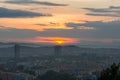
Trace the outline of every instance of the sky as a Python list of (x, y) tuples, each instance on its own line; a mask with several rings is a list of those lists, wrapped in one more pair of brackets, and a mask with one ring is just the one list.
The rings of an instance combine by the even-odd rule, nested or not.
[(34, 43), (53, 44), (60, 43), (69, 44), (94, 43), (108, 43), (106, 44), (115, 43), (120, 43), (120, 0), (0, 0), (0, 42), (27, 42)]

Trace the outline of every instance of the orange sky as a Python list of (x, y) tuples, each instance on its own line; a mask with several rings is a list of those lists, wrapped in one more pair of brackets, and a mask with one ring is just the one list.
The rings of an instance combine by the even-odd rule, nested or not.
[[(96, 12), (85, 9), (84, 8), (101, 9), (103, 9), (108, 10), (106, 9), (111, 7), (109, 6), (114, 6), (119, 7), (120, 5), (120, 1), (118, 0), (83, 0), (55, 0), (49, 1), (51, 0), (45, 0), (44, 2), (54, 3), (54, 4), (58, 6), (54, 6), (53, 4), (45, 4), (29, 3), (25, 4), (21, 0), (22, 4), (13, 3), (9, 3), (5, 2), (6, 0), (2, 0), (0, 3), (0, 8), (4, 8), (11, 10), (29, 11), (30, 12), (46, 14), (50, 14), (53, 16), (43, 16), (27, 17), (15, 17), (17, 18), (11, 17), (0, 17), (0, 26), (4, 26), (4, 27), (5, 29), (2, 29), (0, 31), (1, 31), (1, 35), (0, 36), (2, 39), (0, 39), (0, 41), (18, 41), (20, 42), (28, 40), (26, 41), (30, 42), (47, 42), (47, 41), (43, 41), (47, 39), (50, 43), (77, 43), (81, 40), (79, 39), (84, 39), (89, 37), (89, 36), (89, 35), (87, 35), (88, 37), (84, 36), (82, 36), (85, 34), (89, 34), (88, 32), (95, 30), (97, 30), (97, 29), (91, 26), (78, 26), (76, 31), (78, 31), (78, 33), (77, 32), (73, 33), (70, 34), (71, 30), (74, 26), (73, 25), (76, 23), (76, 25), (80, 25), (83, 23), (88, 23), (85, 21), (89, 21), (93, 22), (97, 21), (108, 22), (119, 20), (119, 17), (107, 16), (92, 16), (98, 13), (101, 14), (100, 12)], [(31, 30), (35, 31), (41, 35), (38, 35), (38, 34), (33, 37), (27, 38), (27, 35), (25, 39), (25, 36), (20, 34), (18, 38), (17, 37), (11, 38), (10, 38), (9, 34), (8, 37), (6, 32), (4, 37), (4, 34), (5, 30), (9, 30), (10, 28), (12, 34), (10, 35), (17, 33), (15, 30), (20, 30), (22, 32), (21, 30)], [(47, 35), (52, 35), (46, 37), (47, 33), (45, 33), (43, 32), (47, 30), (48, 32), (49, 33), (49, 29), (57, 30), (62, 29), (65, 31), (69, 31), (69, 33), (67, 32), (65, 32), (65, 37), (62, 33), (62, 35), (53, 35), (58, 33), (52, 33)], [(106, 38), (104, 36), (103, 39), (104, 42), (104, 39), (109, 39), (108, 42), (114, 39), (115, 41), (119, 41), (119, 37), (115, 38), (111, 37)], [(91, 35), (90, 38), (97, 39), (98, 41), (103, 41), (99, 39), (95, 34), (95, 37)], [(72, 27), (70, 25), (70, 27), (66, 25), (68, 23), (75, 23), (71, 25), (73, 26)], [(69, 36), (72, 35), (78, 35), (80, 34), (80, 36), (75, 37)], [(92, 15), (85, 15), (89, 13), (95, 13)], [(43, 2), (42, 0), (32, 0), (35, 1)], [(61, 4), (63, 4), (61, 5), (67, 4), (67, 6), (60, 6)], [(86, 30), (90, 30), (85, 32), (84, 32), (83, 31)], [(100, 38), (102, 38), (100, 34), (97, 35), (101, 37)], [(29, 33), (33, 35), (35, 33)], [(16, 1), (20, 1), (18, 0), (13, 0)], [(111, 11), (114, 11), (112, 8)], [(59, 34), (61, 34), (60, 31), (59, 31)], [(79, 32), (78, 30), (79, 30), (81, 31)], [(43, 35), (40, 34), (42, 33)], [(48, 40), (53, 40), (51, 41)], [(58, 5), (59, 3), (60, 5)], [(118, 9), (117, 7), (116, 9)], [(111, 12), (110, 14), (112, 14)], [(13, 29), (14, 31), (12, 31)], [(83, 35), (81, 36), (81, 34)], [(22, 35), (23, 37), (21, 37)], [(8, 1), (10, 0), (7, 0)], [(3, 9), (0, 9), (1, 10)], [(9, 16), (9, 13), (8, 14)], [(57, 38), (59, 39), (56, 39)]]

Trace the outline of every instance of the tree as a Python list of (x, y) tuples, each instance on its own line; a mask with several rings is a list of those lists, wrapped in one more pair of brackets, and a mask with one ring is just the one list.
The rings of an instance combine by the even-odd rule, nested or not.
[(102, 71), (100, 77), (99, 76), (98, 80), (120, 80), (120, 73), (119, 68), (120, 70), (120, 64), (116, 65), (118, 64), (112, 63), (114, 64), (110, 66), (112, 67), (106, 69)]

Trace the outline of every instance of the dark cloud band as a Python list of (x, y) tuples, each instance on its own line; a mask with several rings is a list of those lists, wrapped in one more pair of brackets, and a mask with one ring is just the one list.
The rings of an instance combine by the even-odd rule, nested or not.
[[(0, 32), (0, 37), (3, 38), (3, 37), (10, 38), (32, 38), (40, 36), (41, 38), (41, 36), (44, 37), (59, 37), (57, 36), (62, 37), (76, 38), (83, 39), (85, 38), (90, 39), (114, 39), (118, 40), (119, 39), (120, 41), (120, 35), (119, 37), (120, 31), (120, 21), (105, 22), (99, 21), (94, 21), (90, 22), (88, 21), (84, 23), (71, 23), (69, 24), (74, 24), (74, 25), (70, 25), (74, 27), (81, 26), (88, 26), (88, 27), (90, 26), (95, 28), (95, 30), (90, 30), (74, 29), (46, 29), (43, 31), (39, 31), (27, 29), (21, 29), (11, 28), (1, 27)], [(4, 37), (3, 35), (4, 33)], [(75, 25), (76, 24), (76, 26)]]
[(18, 1), (15, 0), (13, 1), (5, 1), (5, 3), (16, 4), (36, 4), (40, 5), (53, 6), (68, 6), (68, 4), (61, 4), (50, 2), (40, 1), (28, 0), (16, 0)]
[(21, 10), (17, 10), (4, 8), (0, 7), (0, 18), (24, 18), (33, 17), (46, 16), (53, 16), (50, 14), (46, 14), (33, 12)]
[(114, 17), (120, 17), (119, 13), (120, 15), (120, 6), (111, 6), (108, 8), (83, 8), (83, 9), (91, 11), (85, 15), (96, 16), (101, 16)]

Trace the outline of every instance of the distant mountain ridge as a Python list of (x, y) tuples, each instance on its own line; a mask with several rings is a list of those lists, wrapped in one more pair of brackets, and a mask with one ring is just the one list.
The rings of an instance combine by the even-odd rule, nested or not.
[[(69, 46), (74, 47), (72, 46), (76, 47), (74, 46), (78, 47), (91, 48), (120, 48), (120, 43), (111, 44), (105, 43), (95, 43), (97, 44), (91, 43), (89, 43), (85, 42), (87, 43), (73, 44), (72, 45), (70, 44), (71, 45), (68, 44), (63, 45), (63, 46), (67, 46), (71, 47)], [(11, 42), (0, 42), (0, 47), (3, 46), (8, 46), (17, 44), (25, 46), (37, 47), (46, 46), (54, 46), (54, 44), (48, 44), (44, 45), (46, 44), (34, 43), (25, 43)]]

